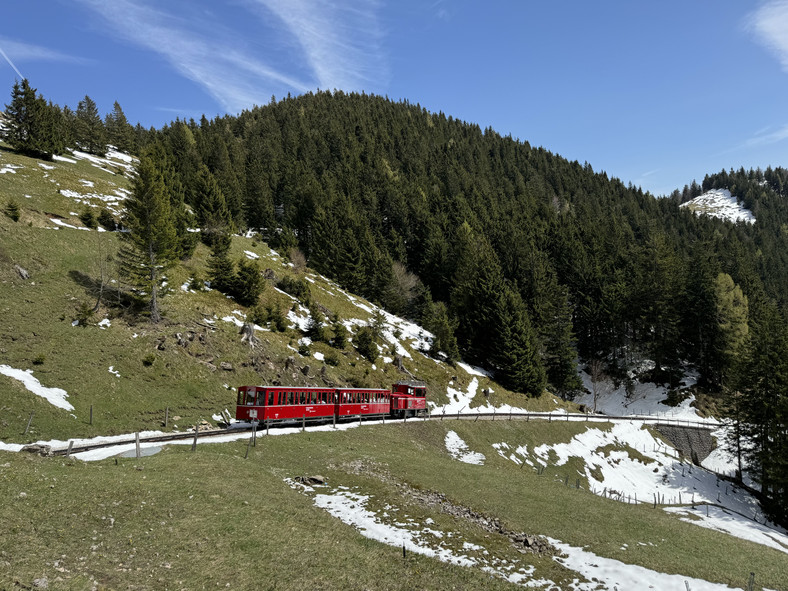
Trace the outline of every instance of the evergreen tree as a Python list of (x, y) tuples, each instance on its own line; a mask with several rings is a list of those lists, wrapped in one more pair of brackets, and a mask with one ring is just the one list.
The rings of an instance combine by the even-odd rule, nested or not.
[(78, 103), (76, 114), (74, 135), (79, 147), (87, 152), (98, 155), (104, 155), (106, 151), (106, 131), (103, 124), (95, 102), (87, 95)]
[(212, 253), (208, 261), (208, 278), (212, 288), (229, 295), (233, 293), (236, 287), (236, 278), (235, 265), (229, 257), (229, 251), (231, 243), (231, 237), (227, 234), (216, 234), (213, 238)]
[(315, 300), (311, 300), (308, 308), (310, 316), (307, 326), (307, 336), (317, 342), (325, 341), (326, 339), (324, 323), (324, 316), (319, 306)]
[(241, 259), (238, 263), (238, 268), (234, 283), (234, 296), (237, 301), (242, 304), (249, 307), (254, 306), (258, 301), (260, 296), (263, 292), (265, 286), (265, 282), (256, 261), (252, 261), (245, 259)]
[[(764, 497), (764, 509), (778, 523), (788, 524), (788, 459), (785, 454), (788, 449), (788, 361), (788, 329), (774, 302), (768, 301), (755, 306), (750, 322), (752, 328), (747, 349), (740, 364), (741, 370), (736, 391), (733, 436), (728, 444), (736, 450), (740, 450), (746, 460), (747, 470), (755, 481), (759, 483)], [(746, 439), (747, 445), (742, 445), (741, 438)]]
[(218, 236), (232, 232), (233, 227), (231, 217), (223, 194), (215, 178), (205, 165), (200, 166), (195, 187), (197, 218), (201, 228), (201, 238), (208, 246), (212, 246)]
[(134, 132), (132, 127), (129, 123), (119, 103), (116, 100), (113, 105), (113, 111), (106, 115), (104, 124), (106, 131), (106, 136), (108, 143), (114, 146), (119, 150), (123, 152), (130, 153), (134, 151)]
[(540, 396), (546, 384), (546, 375), (540, 360), (536, 336), (531, 326), (526, 307), (518, 293), (507, 285), (500, 297), (496, 298), (493, 321), (494, 343), (490, 358), (495, 370), (496, 379), (509, 389), (535, 396)]
[(346, 348), (348, 332), (347, 329), (341, 321), (340, 317), (336, 313), (332, 319), (331, 327), (334, 334), (330, 344), (335, 348), (342, 350)]
[(437, 356), (439, 352), (445, 354), (447, 362), (452, 363), (460, 358), (457, 344), (457, 340), (454, 333), (458, 324), (455, 319), (450, 318), (446, 305), (442, 302), (437, 302), (432, 305), (432, 310), (429, 317), (426, 322), (426, 326), (433, 334), (433, 339), (430, 351), (432, 355)]
[(2, 139), (9, 143), (13, 149), (28, 155), (51, 160), (52, 155), (62, 153), (65, 148), (66, 135), (63, 114), (55, 105), (46, 102), (42, 96), (36, 94), (36, 90), (30, 86), (25, 78), (21, 83), (17, 82), (13, 86), (11, 103), (6, 105), (5, 115), (6, 121), (6, 128), (2, 135)]
[(121, 234), (124, 243), (120, 252), (121, 270), (123, 274), (132, 284), (145, 292), (147, 296), (151, 320), (158, 323), (161, 318), (158, 299), (160, 295), (165, 272), (175, 260), (177, 243), (170, 205), (161, 173), (147, 155), (142, 155), (137, 168), (137, 174), (133, 180), (131, 196), (125, 201), (123, 224), (128, 231)]
[(741, 288), (733, 282), (732, 278), (727, 273), (719, 273), (715, 281), (714, 288), (716, 311), (715, 359), (716, 363), (716, 377), (717, 383), (724, 387), (729, 386), (735, 380), (735, 366), (747, 343), (748, 329), (748, 299), (742, 292)]
[(371, 363), (375, 363), (379, 354), (378, 346), (376, 342), (373, 329), (369, 326), (362, 326), (356, 333), (354, 339), (354, 345), (358, 352)]

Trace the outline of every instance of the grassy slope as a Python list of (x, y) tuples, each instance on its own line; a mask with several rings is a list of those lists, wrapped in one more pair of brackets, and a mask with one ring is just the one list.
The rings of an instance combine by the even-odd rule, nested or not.
[[(784, 555), (680, 522), (660, 511), (626, 506), (560, 485), (564, 477), (576, 478), (576, 463), (539, 476), (496, 457), (490, 443), (529, 444), (568, 440), (581, 424), (435, 423), (363, 428), (355, 432), (271, 437), (243, 461), (244, 444), (204, 446), (194, 455), (178, 447), (143, 461), (113, 460), (92, 464), (3, 453), (0, 457), (0, 523), (0, 589), (41, 576), (61, 577), (63, 588), (84, 588), (92, 576), (109, 588), (222, 587), (229, 581), (232, 588), (301, 588), (497, 588), (505, 585), (480, 573), (411, 555), (405, 563), (395, 550), (367, 540), (311, 505), (309, 498), (288, 488), (282, 478), (314, 472), (407, 508), (410, 515), (428, 517), (500, 552), (509, 552), (507, 543), (426, 508), (409, 505), (393, 482), (445, 493), (455, 502), (503, 519), (513, 529), (548, 535), (602, 554), (657, 569), (743, 586), (751, 569), (765, 586), (780, 589)], [(0, 149), (0, 167), (11, 162), (24, 168), (0, 177), (0, 205), (14, 197), (23, 208), (19, 223), (0, 214), (0, 363), (33, 371), (44, 385), (66, 389), (76, 418), (26, 391), (18, 382), (0, 374), (0, 441), (12, 442), (118, 433), (160, 427), (166, 406), (182, 428), (233, 404), (234, 396), (224, 385), (272, 382), (321, 384), (321, 362), (294, 353), (300, 333), (261, 333), (262, 346), (255, 352), (240, 342), (236, 326), (219, 319), (242, 307), (214, 292), (186, 293), (178, 288), (196, 273), (204, 276), (207, 252), (201, 246), (193, 259), (170, 272), (174, 293), (163, 301), (166, 321), (156, 327), (113, 306), (103, 306), (89, 327), (71, 327), (79, 303), (95, 302), (89, 286), (116, 242), (115, 234), (49, 229), (53, 214), (78, 227), (81, 208), (56, 190), (105, 193), (128, 182), (81, 161), (76, 164), (55, 162), (55, 170), (44, 170), (34, 161)], [(348, 348), (337, 367), (326, 366), (325, 381), (385, 386), (404, 376), (379, 360), (375, 370)], [(461, 369), (444, 366), (415, 352), (405, 367), (429, 383), (431, 399), (443, 403), (448, 383), (464, 391), (472, 378)], [(469, 466), (448, 459), (442, 443), (447, 428), (455, 428), (471, 447), (488, 454), (486, 467)], [(368, 315), (316, 276), (312, 297), (344, 318), (364, 318)], [(253, 250), (278, 276), (293, 272), (263, 244), (237, 237), (232, 244), (236, 257)], [(541, 410), (556, 408), (551, 396), (530, 402), (493, 384), (493, 403), (508, 402)], [(536, 558), (537, 576), (563, 581), (569, 574), (549, 560)], [(206, 335), (185, 349), (175, 346), (175, 334), (189, 330)], [(393, 476), (388, 482), (350, 468), (361, 461)], [(299, 371), (284, 371), (284, 360), (293, 355), (298, 366), (310, 365), (309, 378)], [(289, 307), (291, 300), (268, 286), (263, 298)], [(203, 361), (232, 363), (233, 371), (211, 371)], [(25, 282), (12, 269), (15, 262), (32, 273)], [(36, 412), (30, 434), (22, 436), (30, 412)], [(104, 331), (94, 324), (106, 316), (113, 324)], [(215, 330), (206, 329), (204, 319), (216, 316)], [(78, 179), (92, 179), (97, 187), (86, 189)], [(141, 361), (152, 352), (156, 359), (150, 367)], [(89, 406), (94, 406), (94, 425), (88, 425)], [(327, 353), (327, 345), (315, 344), (311, 350)], [(657, 547), (638, 547), (638, 541), (653, 541)], [(164, 336), (164, 351), (155, 347)]]
[[(6, 533), (0, 540), (0, 586), (44, 576), (64, 579), (60, 588), (81, 588), (91, 577), (108, 588), (223, 588), (228, 581), (232, 588), (467, 589), (504, 587), (503, 583), (471, 569), (457, 568), (411, 554), (404, 562), (400, 550), (370, 541), (313, 506), (309, 497), (288, 487), (283, 478), (305, 474), (322, 473), (332, 486), (347, 486), (372, 496), (375, 506), (392, 505), (416, 520), (434, 519), (433, 528), (455, 531), (498, 556), (536, 566), (536, 575), (564, 584), (576, 576), (548, 559), (520, 555), (501, 537), (407, 499), (398, 485), (443, 492), (453, 502), (501, 519), (512, 530), (547, 535), (603, 555), (655, 569), (743, 587), (751, 570), (757, 573), (757, 582), (771, 589), (783, 589), (786, 555), (688, 524), (649, 506), (628, 506), (562, 485), (565, 477), (576, 478), (576, 466), (549, 467), (541, 476), (531, 468), (522, 469), (492, 453), (491, 443), (505, 441), (516, 445), (565, 440), (586, 426), (578, 424), (436, 422), (367, 426), (347, 432), (302, 434), (263, 438), (244, 461), (246, 443), (201, 445), (194, 454), (186, 447), (170, 448), (145, 460), (124, 459), (85, 464), (75, 460), (37, 458), (22, 454), (2, 454), (0, 469), (0, 516)], [(455, 429), (473, 449), (487, 453), (486, 466), (467, 465), (450, 459), (442, 443), (448, 429)]]

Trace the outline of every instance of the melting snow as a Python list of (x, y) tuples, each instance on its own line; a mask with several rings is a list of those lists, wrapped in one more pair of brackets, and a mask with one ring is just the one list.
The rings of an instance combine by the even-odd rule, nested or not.
[(743, 221), (751, 224), (756, 222), (755, 218), (751, 211), (742, 206), (734, 196), (733, 197), (728, 189), (714, 189), (703, 194), (681, 205), (680, 207), (689, 209), (698, 215), (703, 214), (734, 222)]
[(27, 390), (45, 399), (53, 405), (64, 410), (73, 410), (74, 408), (66, 399), (69, 395), (65, 390), (58, 388), (51, 388), (43, 386), (32, 374), (32, 370), (21, 370), (13, 368), (7, 365), (0, 365), (0, 373), (21, 382)]
[(698, 506), (693, 509), (689, 507), (665, 507), (665, 511), (678, 515), (682, 521), (728, 534), (743, 539), (767, 546), (788, 554), (788, 535), (774, 528), (754, 521), (720, 507), (712, 506)]
[(465, 441), (454, 431), (448, 431), (445, 437), (445, 446), (450, 455), (455, 459), (465, 463), (479, 465), (484, 465), (485, 458), (484, 454), (470, 451)]

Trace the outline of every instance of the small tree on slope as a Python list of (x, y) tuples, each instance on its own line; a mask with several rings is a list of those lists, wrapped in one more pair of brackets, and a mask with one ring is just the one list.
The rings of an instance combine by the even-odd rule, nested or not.
[(161, 319), (158, 303), (165, 271), (175, 262), (177, 239), (169, 199), (166, 193), (165, 184), (160, 172), (147, 154), (141, 158), (133, 184), (131, 197), (127, 200), (123, 223), (128, 231), (121, 234), (124, 242), (119, 254), (121, 262), (121, 272), (132, 284), (145, 292), (149, 298), (150, 321), (157, 322)]

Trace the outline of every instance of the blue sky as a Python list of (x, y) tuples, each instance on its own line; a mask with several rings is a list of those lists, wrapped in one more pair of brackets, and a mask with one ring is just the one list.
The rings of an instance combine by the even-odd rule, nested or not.
[(131, 122), (158, 127), (174, 119), (234, 113), (277, 97), (318, 89), (361, 90), (415, 103), (538, 145), (661, 195), (721, 168), (788, 166), (788, 0), (670, 0), (659, 2), (564, 0), (549, 1), (381, 0), (41, 0), (4, 2), (0, 33), (0, 88), (0, 101), (7, 102), (18, 70), (48, 99), (73, 107), (87, 93), (105, 114), (117, 99)]

